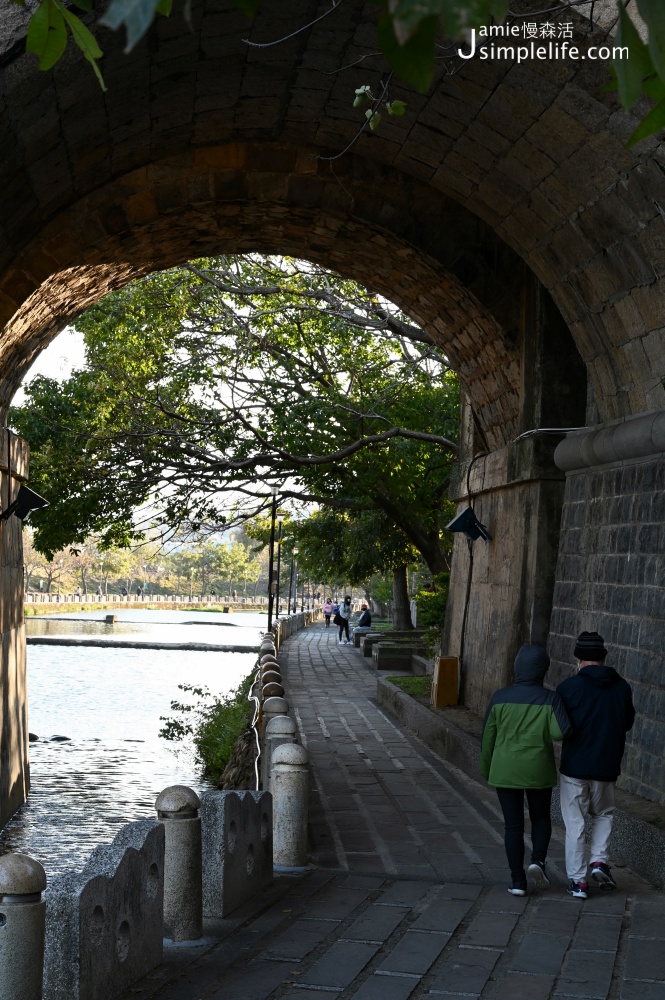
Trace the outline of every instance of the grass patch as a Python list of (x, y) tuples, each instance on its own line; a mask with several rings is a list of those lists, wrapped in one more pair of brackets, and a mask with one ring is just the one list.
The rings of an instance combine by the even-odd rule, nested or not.
[(248, 700), (248, 695), (254, 679), (254, 671), (238, 687), (222, 698), (211, 697), (208, 689), (185, 684), (179, 685), (179, 689), (200, 699), (192, 705), (174, 701), (170, 708), (177, 713), (175, 717), (159, 717), (165, 724), (160, 731), (160, 736), (176, 743), (191, 735), (198, 763), (202, 766), (204, 774), (214, 782), (219, 780), (230, 758), (234, 747), (241, 734), (250, 728), (254, 712), (254, 702)]
[(431, 693), (432, 677), (428, 675), (418, 675), (416, 676), (397, 676), (387, 677), (387, 680), (412, 697), (429, 697)]

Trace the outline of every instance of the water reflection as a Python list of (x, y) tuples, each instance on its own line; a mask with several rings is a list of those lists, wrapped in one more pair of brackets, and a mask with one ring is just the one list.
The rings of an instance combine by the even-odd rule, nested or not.
[[(29, 730), (40, 738), (30, 746), (32, 788), (29, 801), (0, 833), (0, 853), (15, 851), (29, 854), (41, 861), (50, 876), (83, 865), (95, 844), (111, 840), (120, 825), (134, 819), (153, 815), (156, 793), (169, 784), (185, 783), (202, 792), (207, 787), (198, 774), (191, 751), (174, 752), (172, 745), (158, 737), (160, 716), (170, 714), (171, 699), (186, 700), (177, 685), (184, 682), (209, 687), (212, 692), (225, 693), (237, 686), (254, 665), (256, 654), (34, 645), (28, 646)], [(157, 641), (184, 641), (169, 638), (171, 628), (186, 630), (190, 641), (203, 642), (201, 632), (230, 633), (246, 633), (255, 645), (265, 615), (227, 615), (236, 628), (221, 628), (204, 622), (189, 626), (182, 623), (193, 616), (171, 612), (120, 611), (123, 629), (138, 628)], [(103, 628), (98, 612), (48, 624), (66, 628)], [(54, 736), (68, 736), (67, 742), (52, 742)]]

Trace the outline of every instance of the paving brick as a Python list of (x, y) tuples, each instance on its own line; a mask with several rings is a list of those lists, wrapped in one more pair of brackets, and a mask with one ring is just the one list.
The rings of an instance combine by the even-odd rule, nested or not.
[(426, 895), (430, 887), (427, 883), (421, 882), (398, 881), (381, 895), (377, 901), (382, 905), (415, 905), (422, 897)]
[(342, 919), (349, 915), (369, 897), (369, 891), (349, 888), (335, 888), (325, 890), (310, 902), (308, 909), (308, 916)]
[(292, 924), (291, 927), (270, 944), (266, 951), (267, 956), (276, 956), (298, 960), (302, 959), (315, 947), (336, 930), (339, 925), (339, 921), (334, 922), (314, 919), (301, 919)]
[(303, 972), (300, 981), (307, 986), (315, 986), (344, 988), (350, 984), (379, 950), (380, 945), (357, 942), (338, 941), (310, 968)]
[(290, 972), (288, 964), (281, 962), (257, 961), (248, 965), (239, 972), (233, 972), (224, 976), (224, 981), (220, 988), (206, 995), (212, 1000), (237, 1000), (241, 997), (245, 1000), (265, 1000), (276, 987), (289, 978)]
[[(351, 994), (349, 1000), (407, 1000), (419, 984), (419, 978), (398, 977), (375, 974), (369, 977), (355, 993)], [(321, 1000), (320, 996), (316, 999)]]
[(504, 948), (508, 943), (513, 930), (519, 918), (519, 914), (489, 913), (482, 913), (477, 915), (472, 922), (463, 937), (461, 943), (465, 945), (471, 945)]
[(429, 905), (412, 925), (413, 929), (418, 930), (441, 931), (453, 933), (473, 904), (472, 900), (438, 900)]
[(527, 975), (508, 973), (504, 982), (505, 996), (506, 1000), (549, 1000), (555, 980), (555, 976)]
[(554, 975), (559, 972), (563, 957), (569, 946), (571, 938), (567, 935), (557, 934), (547, 934), (535, 932), (529, 932), (525, 936), (518, 952), (510, 965), (511, 971), (524, 972), (538, 974)]
[(422, 975), (426, 973), (442, 952), (451, 935), (446, 933), (439, 933), (419, 932), (410, 929), (393, 948), (388, 956), (379, 967), (380, 971), (417, 974)]
[(606, 950), (615, 954), (622, 926), (622, 917), (618, 915), (611, 915), (597, 914), (585, 912), (581, 916), (576, 928), (574, 936), (574, 948), (579, 949)]
[(374, 940), (386, 940), (409, 912), (409, 908), (402, 906), (380, 906), (374, 905), (367, 908), (362, 915), (350, 927), (345, 930), (343, 935), (345, 939)]
[(447, 961), (441, 972), (430, 985), (431, 992), (443, 991), (470, 996), (479, 995), (487, 982), (500, 955), (500, 951), (457, 949), (453, 956)]
[(634, 982), (627, 981), (623, 983), (621, 987), (620, 1000), (665, 1000), (665, 983), (649, 983), (644, 981)]
[[(625, 975), (625, 979), (649, 979), (657, 981), (665, 981), (665, 947), (662, 939), (658, 940), (639, 939), (631, 936), (629, 940)], [(648, 969), (648, 975), (644, 974)]]
[(556, 985), (555, 996), (569, 996), (594, 998), (594, 1000), (605, 1000), (608, 994), (612, 979), (613, 969), (613, 962), (608, 960), (605, 955), (587, 951), (581, 951), (573, 949), (566, 955), (561, 974)]

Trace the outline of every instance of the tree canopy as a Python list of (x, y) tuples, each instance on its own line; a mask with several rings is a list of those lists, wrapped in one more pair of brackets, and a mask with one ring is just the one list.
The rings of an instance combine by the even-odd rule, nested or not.
[(80, 317), (76, 324), (86, 337), (87, 365), (62, 384), (38, 377), (29, 386), (27, 403), (10, 411), (11, 424), (32, 443), (31, 483), (52, 502), (35, 520), (37, 548), (51, 553), (94, 532), (107, 544), (129, 544), (141, 531), (141, 522), (162, 525), (167, 533), (178, 528), (213, 530), (262, 515), (271, 501), (270, 485), (298, 511), (313, 503), (358, 515), (380, 512), (408, 544), (416, 548), (434, 574), (447, 568), (446, 546), (441, 539), (441, 523), (458, 431), (458, 387), (456, 377), (427, 335), (379, 296), (318, 267), (292, 259), (254, 256), (208, 259), (152, 275), (106, 297)]

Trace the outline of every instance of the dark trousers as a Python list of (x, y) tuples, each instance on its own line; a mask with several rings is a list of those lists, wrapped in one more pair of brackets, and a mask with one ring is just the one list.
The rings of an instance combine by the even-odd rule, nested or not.
[(545, 862), (552, 831), (551, 816), (551, 805), (552, 789), (519, 789), (497, 788), (497, 795), (503, 812), (505, 828), (504, 841), (507, 858), (513, 879), (520, 881), (524, 879), (524, 796), (526, 795), (531, 825), (532, 851), (531, 860)]
[(344, 631), (345, 632), (347, 641), (350, 639), (349, 628), (349, 620), (341, 617), (341, 621), (339, 627), (339, 639), (341, 642)]

